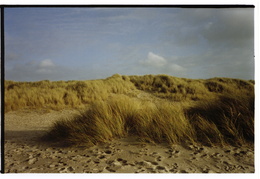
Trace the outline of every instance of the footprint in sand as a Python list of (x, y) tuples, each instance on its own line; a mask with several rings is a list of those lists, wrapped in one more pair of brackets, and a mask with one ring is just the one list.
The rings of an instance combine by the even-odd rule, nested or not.
[(162, 156), (159, 156), (155, 159), (159, 162), (162, 161)]
[(139, 155), (143, 155), (147, 156), (148, 154), (148, 149), (146, 148), (144, 148), (139, 151)]
[(224, 157), (222, 154), (218, 153), (214, 153), (210, 156), (214, 158)]
[(159, 154), (157, 152), (153, 152), (149, 154), (149, 156), (154, 157), (155, 157)]
[(64, 167), (59, 170), (59, 173), (70, 173), (74, 171), (75, 169), (74, 168), (70, 166), (71, 167)]
[(99, 164), (100, 162), (100, 160), (98, 159), (94, 159), (96, 160), (93, 160), (95, 164)]
[(112, 151), (110, 150), (105, 150), (104, 153), (107, 154), (112, 154)]
[(143, 172), (144, 169), (147, 173), (158, 173), (169, 172), (167, 168), (163, 166), (160, 166), (158, 162), (153, 161), (149, 161), (145, 160), (146, 161), (138, 162), (135, 164), (140, 165), (139, 170), (141, 172)]
[(162, 170), (166, 171), (166, 168), (163, 166), (157, 166), (156, 169), (160, 171)]
[(104, 155), (100, 155), (102, 156), (97, 157), (102, 160), (102, 159), (106, 159), (106, 156)]
[(202, 173), (215, 173), (215, 172), (208, 168), (209, 167), (205, 167), (202, 169)]
[(147, 173), (156, 173), (156, 169), (152, 168), (147, 168)]
[(159, 165), (159, 163), (155, 162), (151, 162), (152, 165)]
[(128, 161), (121, 158), (118, 158), (117, 161), (119, 162), (124, 166), (128, 165)]
[(179, 156), (180, 152), (179, 150), (170, 149), (165, 153), (169, 154), (169, 157), (167, 158), (177, 158)]
[(146, 170), (142, 168), (138, 169), (135, 173), (141, 173), (145, 172), (146, 174)]
[(127, 160), (125, 160), (121, 158), (117, 158), (116, 160), (111, 160), (107, 161), (107, 164), (110, 165), (105, 168), (105, 169), (109, 171), (110, 172), (115, 172), (125, 166), (128, 165)]
[(170, 170), (169, 171), (173, 173), (177, 173), (178, 170), (177, 170), (179, 166), (178, 165), (177, 163), (173, 163), (170, 167)]
[(207, 154), (203, 154), (199, 157), (204, 158), (208, 158), (210, 156)]
[(109, 167), (104, 168), (110, 172), (115, 173), (117, 171)]
[(234, 171), (241, 170), (239, 171), (243, 170), (241, 171), (246, 170), (244, 169), (246, 168), (241, 165), (235, 165), (230, 163), (226, 161), (222, 161), (221, 163), (223, 164), (220, 166), (218, 165), (219, 168), (223, 169), (227, 172), (230, 173)]
[(235, 152), (233, 155), (236, 157), (242, 157), (248, 153), (245, 151), (238, 151), (239, 152)]

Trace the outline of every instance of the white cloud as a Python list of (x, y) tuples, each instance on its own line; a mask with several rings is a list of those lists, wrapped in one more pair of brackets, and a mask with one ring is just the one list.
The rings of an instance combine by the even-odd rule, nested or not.
[(180, 71), (178, 72), (183, 71), (186, 69), (181, 66), (176, 64), (170, 64), (167, 68), (172, 71)]
[[(6, 57), (6, 74), (9, 79), (29, 80), (34, 79), (67, 79), (88, 78), (102, 74), (109, 76), (111, 71), (129, 74), (157, 74), (161, 73), (190, 78), (206, 78), (220, 76), (251, 79), (254, 69), (253, 60), (254, 50), (254, 12), (254, 8), (238, 9), (198, 9), (151, 8), (126, 9), (100, 8), (46, 9), (33, 9), (10, 10), (6, 11), (11, 22), (7, 24)], [(24, 64), (29, 60), (38, 58), (43, 60)], [(76, 65), (80, 69), (85, 65), (88, 70), (77, 70)], [(150, 52), (149, 49), (155, 49), (160, 55)], [(55, 60), (45, 59), (47, 54)], [(99, 68), (93, 68), (92, 63), (96, 64)], [(108, 59), (112, 60), (108, 69)], [(169, 54), (174, 55), (178, 58), (174, 59)], [(68, 64), (74, 58), (73, 65)], [(69, 73), (65, 69), (72, 69)], [(58, 58), (64, 60), (59, 62)]]
[(54, 72), (56, 66), (51, 59), (46, 59), (44, 60), (43, 60), (38, 64), (38, 68), (36, 69), (36, 73), (43, 74), (50, 74)]
[(56, 65), (51, 61), (53, 60), (47, 59), (43, 60), (42, 60), (39, 65), (39, 67), (44, 68), (53, 67)]
[(181, 66), (177, 64), (173, 63), (173, 60), (166, 59), (163, 57), (152, 52), (149, 52), (147, 56), (147, 59), (140, 61), (140, 65), (141, 64), (147, 68), (145, 70), (149, 71), (147, 72), (149, 73), (155, 74), (156, 73), (162, 73), (172, 75), (183, 75), (183, 73), (187, 70)]
[(162, 57), (153, 53), (154, 52), (149, 52), (146, 60), (143, 61), (143, 64), (156, 67), (160, 67), (158, 68), (165, 66), (167, 63), (167, 61)]
[[(72, 67), (68, 67), (61, 65), (56, 64), (51, 60), (44, 60), (40, 61), (35, 60), (24, 63), (17, 64), (10, 68), (6, 68), (5, 71), (5, 79), (7, 80), (22, 81), (32, 81), (49, 80), (53, 81), (64, 80), (84, 80), (89, 79), (104, 78), (108, 77), (108, 76), (105, 71), (101, 68), (100, 69), (96, 68), (90, 68), (87, 70), (89, 74), (86, 74), (86, 66), (83, 66), (79, 68)], [(108, 75), (111, 75), (115, 73), (110, 72), (112, 73)]]

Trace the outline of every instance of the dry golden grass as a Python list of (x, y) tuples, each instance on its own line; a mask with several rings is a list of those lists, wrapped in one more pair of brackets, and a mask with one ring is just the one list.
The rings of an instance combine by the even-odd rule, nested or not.
[(132, 81), (138, 89), (151, 93), (159, 97), (176, 101), (193, 100), (193, 101), (215, 97), (223, 93), (232, 93), (239, 90), (239, 93), (245, 93), (246, 95), (254, 90), (254, 81), (249, 81), (237, 79), (221, 78), (215, 78), (204, 80), (200, 80), (180, 78), (170, 76), (166, 75), (147, 75), (143, 76), (130, 76), (131, 83)]
[(226, 145), (224, 144), (239, 145), (246, 144), (247, 142), (254, 143), (254, 96), (242, 96), (231, 94), (233, 95), (221, 95), (218, 99), (199, 102), (196, 106), (186, 109), (186, 113), (195, 132), (196, 133), (197, 141), (210, 145), (215, 144)]
[[(32, 82), (19, 82), (5, 81), (5, 111), (16, 110), (27, 108), (32, 109), (37, 109), (48, 108), (57, 110), (65, 108), (87, 108), (80, 114), (68, 119), (63, 119), (54, 124), (52, 128), (45, 137), (59, 142), (64, 142), (68, 145), (94, 145), (130, 135), (134, 135), (138, 136), (145, 141), (160, 143), (164, 142), (171, 144), (195, 142), (207, 145), (241, 145), (254, 142), (254, 80), (249, 81), (237, 79), (221, 78), (214, 78), (206, 80), (196, 80), (172, 77), (165, 75), (123, 76), (117, 74), (103, 80), (75, 81), (66, 81), (52, 82), (48, 81)], [(141, 93), (148, 94), (153, 97), (151, 100), (145, 100), (137, 94)]]
[(66, 141), (67, 144), (81, 144), (94, 145), (98, 143), (107, 142), (113, 139), (124, 137), (128, 135), (136, 135), (147, 141), (154, 142), (166, 142), (172, 144), (185, 140), (192, 141), (194, 137), (193, 130), (181, 107), (168, 102), (158, 104), (151, 102), (146, 102), (123, 95), (118, 95), (108, 99), (107, 101), (94, 102), (90, 107), (90, 108), (80, 114), (69, 119), (64, 119), (55, 123), (47, 138), (57, 141)]
[(116, 75), (104, 80), (75, 81), (63, 81), (51, 82), (46, 80), (37, 82), (21, 82), (5, 81), (5, 112), (27, 108), (30, 109), (48, 108), (51, 109), (58, 110), (66, 108), (81, 108), (90, 103), (95, 101), (108, 99), (109, 95), (114, 93), (119, 94), (131, 94), (135, 87), (130, 81), (123, 80), (121, 76)]

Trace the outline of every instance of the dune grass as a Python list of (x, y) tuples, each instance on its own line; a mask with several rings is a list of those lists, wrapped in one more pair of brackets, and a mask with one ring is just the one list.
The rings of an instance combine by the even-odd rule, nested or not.
[(99, 102), (95, 102), (91, 104), (89, 109), (76, 116), (56, 122), (48, 134), (48, 138), (57, 142), (65, 140), (67, 145), (95, 145), (99, 143), (103, 143), (115, 139), (133, 135), (138, 137), (144, 141), (155, 143), (181, 144), (198, 143), (211, 146), (216, 145), (224, 146), (225, 145), (232, 145), (236, 146), (254, 143), (254, 100), (253, 96), (244, 97), (231, 95), (224, 95), (212, 100), (202, 101), (191, 107), (184, 107), (173, 102), (167, 101), (159, 102), (143, 101), (139, 99), (130, 97), (123, 95), (117, 95), (105, 101)]
[(152, 142), (157, 142), (177, 143), (185, 139), (190, 141), (194, 138), (191, 126), (180, 107), (167, 102), (158, 104), (146, 101), (146, 102), (123, 95), (119, 95), (109, 99), (106, 101), (95, 102), (84, 112), (79, 115), (74, 116), (70, 119), (64, 119), (55, 123), (47, 138), (57, 141), (66, 141), (68, 145), (71, 144), (76, 144), (80, 145), (84, 144), (89, 145), (94, 145), (100, 143), (107, 142), (113, 139), (125, 137), (129, 135), (134, 135), (138, 136), (144, 140)]
[(47, 80), (36, 82), (23, 82), (5, 81), (5, 112), (18, 110), (21, 109), (37, 109), (46, 108), (56, 110), (67, 108), (81, 108), (90, 103), (95, 101), (108, 99), (109, 95), (114, 93), (119, 94), (131, 94), (135, 87), (130, 81), (123, 80), (121, 76), (115, 75), (111, 77), (103, 80), (74, 81), (62, 81), (52, 82)]
[(197, 105), (186, 110), (187, 117), (188, 117), (193, 129), (195, 130), (196, 140), (208, 145), (218, 144), (221, 145), (229, 144), (232, 145), (240, 145), (254, 142), (254, 99), (253, 95), (244, 97), (245, 96), (231, 95), (222, 95), (217, 99), (208, 101), (204, 101), (197, 104)]
[[(52, 82), (48, 81), (32, 82), (21, 82), (5, 81), (5, 112), (22, 109), (37, 109), (48, 108), (56, 110), (67, 108), (78, 108), (85, 109), (79, 114), (56, 122), (49, 131), (45, 138), (49, 140), (65, 143), (67, 145), (95, 145), (131, 135), (138, 136), (141, 140), (157, 143), (179, 144), (184, 143), (200, 143), (204, 145), (241, 145), (250, 143), (254, 143), (254, 80), (247, 81), (238, 79), (222, 78), (214, 78), (205, 80), (199, 79), (195, 80), (162, 75), (128, 76), (122, 76), (117, 74), (106, 79), (83, 81), (65, 81)], [(148, 94), (153, 98), (147, 100), (139, 96), (140, 93)]]
[(134, 83), (138, 90), (139, 89), (151, 93), (158, 97), (175, 101), (194, 100), (194, 101), (198, 100), (202, 100), (217, 96), (223, 93), (233, 93), (235, 89), (235, 91), (239, 90), (240, 93), (245, 93), (245, 95), (254, 91), (254, 81), (249, 81), (237, 79), (221, 78), (214, 78), (205, 80), (197, 79), (191, 79), (179, 78), (166, 75), (146, 75), (142, 76), (130, 76), (130, 80)]
[(112, 94), (125, 94), (134, 98), (140, 90), (146, 92), (163, 99), (173, 101), (198, 101), (216, 97), (217, 96), (224, 93), (232, 93), (235, 91), (239, 91), (243, 96), (254, 91), (254, 80), (247, 81), (245, 80), (222, 78), (216, 78), (205, 80), (194, 80), (174, 77), (166, 75), (123, 76), (117, 74), (105, 79), (81, 81), (60, 81), (52, 82), (47, 80), (36, 82), (23, 82), (5, 81), (5, 112), (18, 110), (21, 109), (36, 109), (47, 108), (57, 110), (68, 108), (80, 108), (95, 101), (105, 100)]

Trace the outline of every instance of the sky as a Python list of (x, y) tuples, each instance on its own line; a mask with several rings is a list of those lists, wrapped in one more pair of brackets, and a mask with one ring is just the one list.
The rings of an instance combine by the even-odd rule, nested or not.
[(205, 79), (216, 77), (222, 77), (246, 79), (254, 79), (254, 8), (223, 8), (219, 9), (213, 8), (138, 8), (92, 8), (88, 7), (76, 8), (19, 8), (5, 8), (5, 79), (17, 81), (32, 81), (49, 80), (53, 81), (64, 80), (85, 80), (106, 78), (117, 73), (123, 75), (165, 74), (182, 78)]

